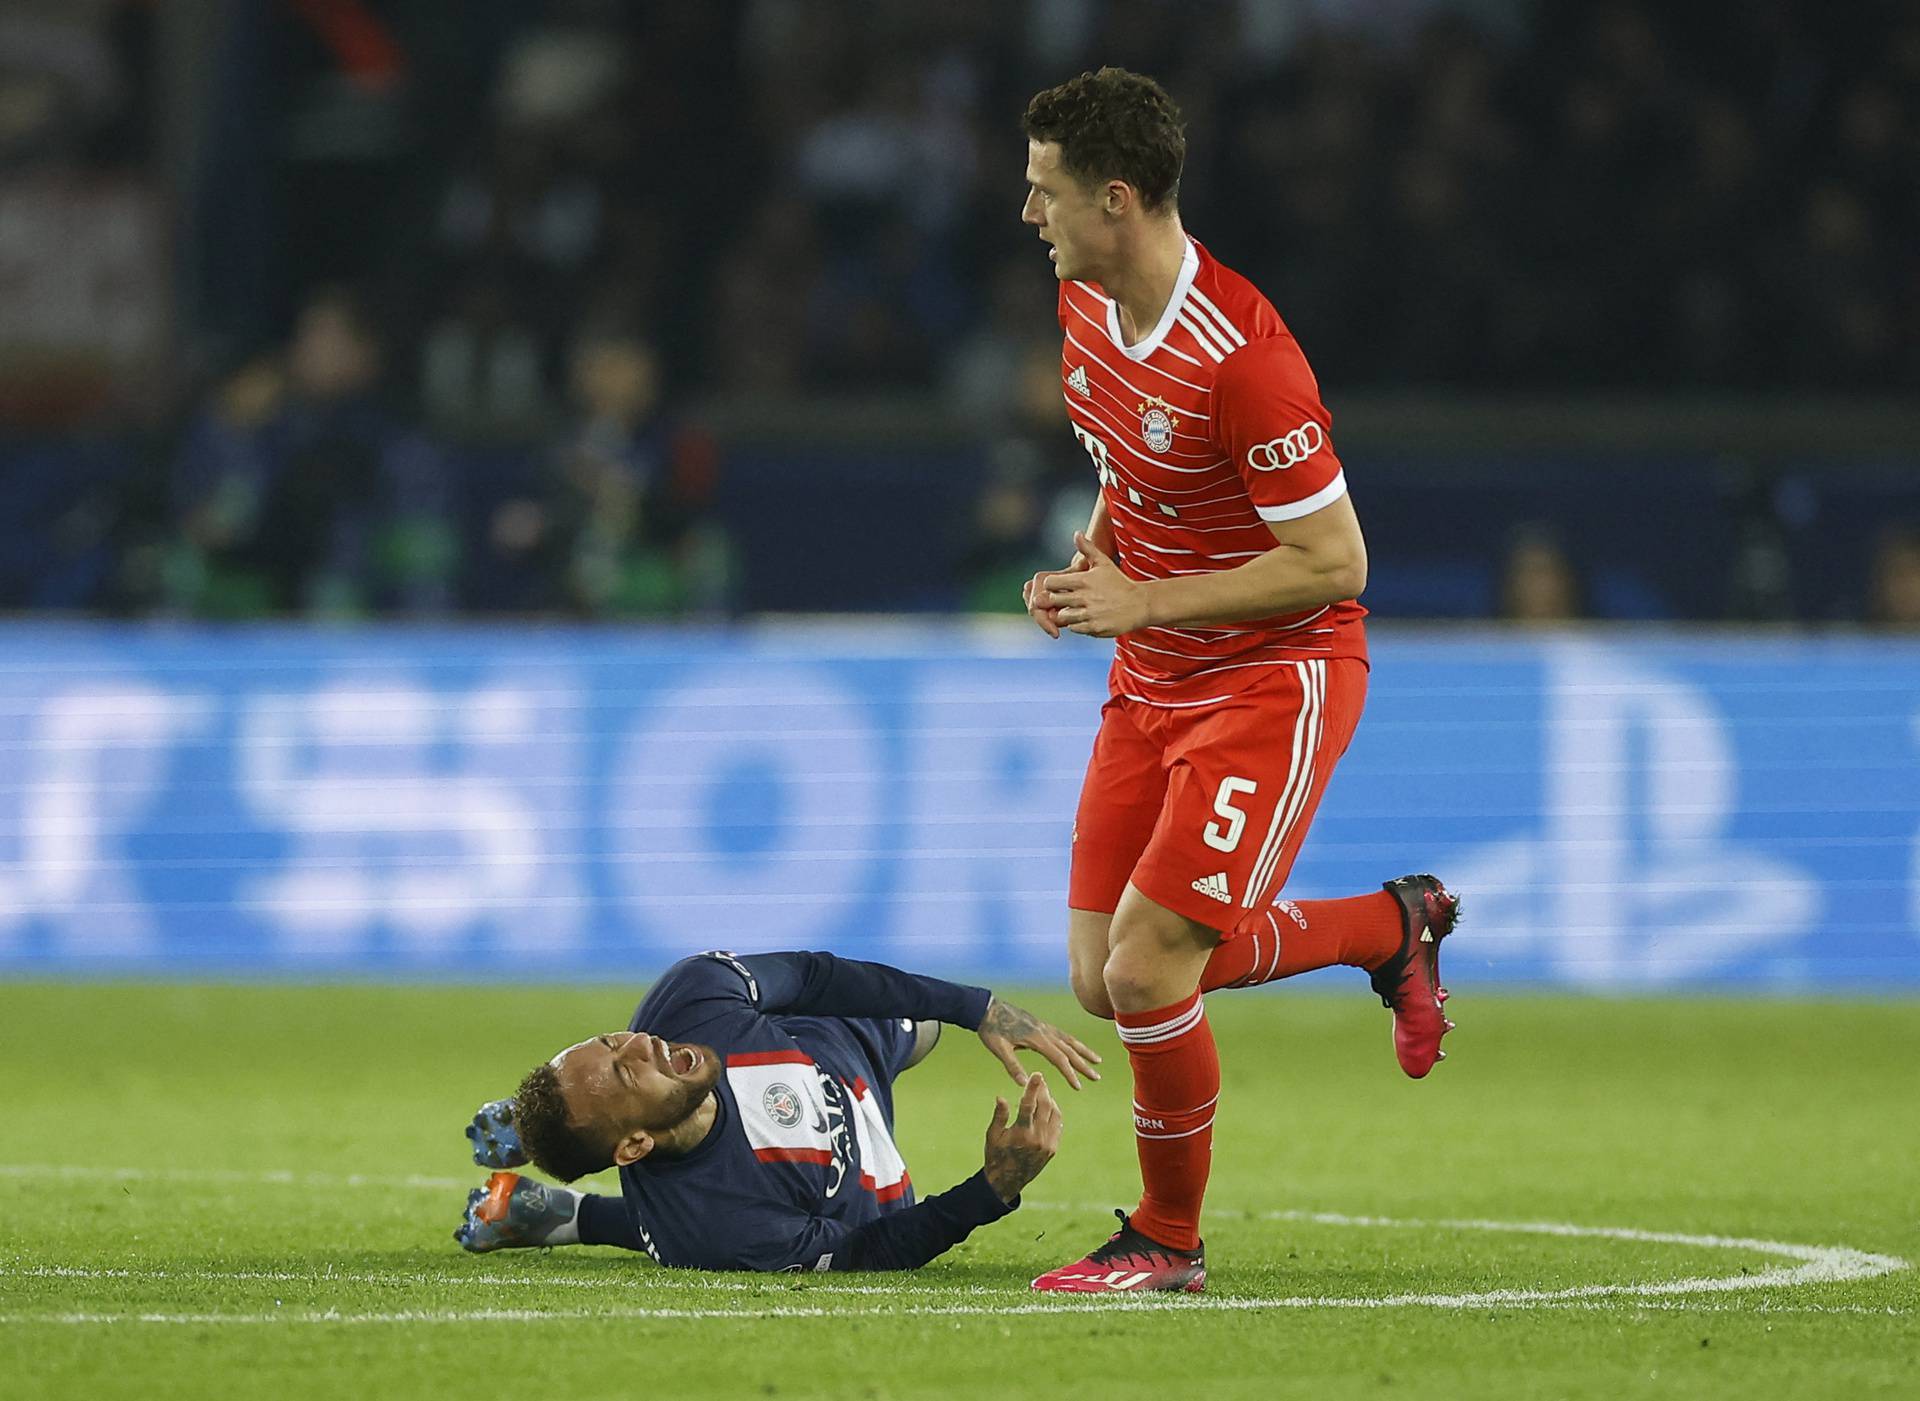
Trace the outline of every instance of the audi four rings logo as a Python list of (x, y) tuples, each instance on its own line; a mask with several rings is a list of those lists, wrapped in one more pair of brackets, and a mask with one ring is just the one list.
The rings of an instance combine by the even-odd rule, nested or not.
[(1319, 424), (1309, 421), (1289, 433), (1250, 448), (1247, 454), (1248, 465), (1255, 470), (1266, 471), (1283, 470), (1302, 463), (1326, 446), (1325, 436)]

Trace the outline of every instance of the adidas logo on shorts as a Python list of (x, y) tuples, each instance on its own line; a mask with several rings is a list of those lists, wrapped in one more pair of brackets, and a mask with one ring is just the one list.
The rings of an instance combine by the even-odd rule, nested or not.
[(1190, 888), (1222, 903), (1232, 904), (1232, 897), (1226, 874), (1223, 872), (1192, 881)]

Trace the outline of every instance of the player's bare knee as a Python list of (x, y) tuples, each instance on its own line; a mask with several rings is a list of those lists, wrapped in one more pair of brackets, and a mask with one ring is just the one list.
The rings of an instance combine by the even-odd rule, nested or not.
[(1123, 947), (1115, 949), (1106, 961), (1103, 971), (1103, 988), (1108, 1004), (1113, 1008), (1131, 1011), (1142, 1010), (1158, 1005), (1155, 1000), (1160, 973), (1150, 960), (1142, 958), (1138, 949)]
[(1081, 1007), (1090, 1014), (1105, 1020), (1113, 1020), (1115, 1015), (1113, 1004), (1107, 993), (1103, 969), (1097, 966), (1089, 969), (1075, 963), (1070, 969), (1070, 985)]

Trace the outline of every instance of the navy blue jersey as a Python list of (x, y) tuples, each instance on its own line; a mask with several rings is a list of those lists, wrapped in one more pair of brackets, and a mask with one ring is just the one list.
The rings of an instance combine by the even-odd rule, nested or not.
[(626, 1231), (608, 1231), (601, 1205), (582, 1216), (582, 1238), (637, 1246), (665, 1266), (772, 1271), (915, 1267), (948, 1248), (975, 1227), (1010, 1211), (980, 1174), (939, 1197), (917, 1202), (907, 1166), (893, 1138), (893, 1083), (912, 1052), (915, 1022), (932, 1019), (976, 1030), (990, 1000), (989, 992), (822, 953), (734, 955), (708, 952), (675, 964), (638, 1005), (629, 1030), (711, 1047), (721, 1062), (714, 1128), (700, 1145), (681, 1157), (654, 1155), (620, 1169)]

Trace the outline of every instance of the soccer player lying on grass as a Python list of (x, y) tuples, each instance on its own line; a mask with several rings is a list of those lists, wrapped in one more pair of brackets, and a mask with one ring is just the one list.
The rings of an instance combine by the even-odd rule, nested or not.
[[(771, 1271), (915, 1269), (1018, 1206), (1020, 1192), (1057, 1152), (1062, 1120), (1041, 1074), (1024, 1071), (1015, 1052), (1037, 1051), (1077, 1090), (1101, 1058), (1081, 1042), (981, 989), (821, 953), (730, 954), (712, 951), (676, 963), (641, 1001), (627, 1030), (582, 1040), (527, 1074), (513, 1099), (484, 1104), (467, 1131), (478, 1164), (507, 1170), (528, 1162), (566, 1182), (618, 1165), (620, 1198), (571, 1191), (503, 1170), (471, 1194), (455, 1239), (468, 1250), (598, 1243), (645, 1252), (663, 1266)], [(904, 1160), (892, 1139), (894, 1081), (933, 1050), (943, 1022), (973, 1030), (1023, 1089), (1016, 1111), (997, 1100), (988, 1128), (983, 1168), (951, 1190), (916, 1202)]]

